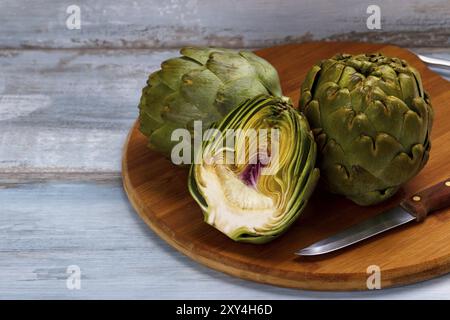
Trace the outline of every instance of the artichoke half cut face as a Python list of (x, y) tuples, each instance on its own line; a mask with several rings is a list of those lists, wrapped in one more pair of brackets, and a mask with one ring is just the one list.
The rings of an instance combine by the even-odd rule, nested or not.
[(256, 243), (265, 243), (277, 237), (292, 224), (303, 210), (318, 180), (319, 172), (315, 167), (316, 145), (306, 119), (284, 99), (267, 96), (259, 96), (242, 104), (225, 117), (221, 122), (209, 130), (210, 136), (203, 144), (202, 150), (197, 154), (197, 161), (191, 167), (189, 179), (189, 190), (204, 212), (205, 221), (236, 241)]

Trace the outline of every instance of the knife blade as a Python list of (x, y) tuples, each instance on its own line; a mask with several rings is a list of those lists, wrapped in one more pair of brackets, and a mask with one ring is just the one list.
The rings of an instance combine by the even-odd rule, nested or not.
[(412, 221), (422, 222), (428, 214), (443, 208), (450, 206), (450, 178), (413, 195), (403, 200), (399, 206), (387, 211), (353, 226), (330, 237), (313, 244), (296, 252), (297, 255), (304, 256), (314, 256), (329, 253), (349, 246), (389, 230), (408, 223)]

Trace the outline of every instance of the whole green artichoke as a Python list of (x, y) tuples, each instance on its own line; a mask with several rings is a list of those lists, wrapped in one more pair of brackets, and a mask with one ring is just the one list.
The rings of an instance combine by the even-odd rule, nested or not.
[(353, 56), (348, 54), (339, 54), (330, 59), (323, 60), (309, 71), (301, 89), (300, 107), (308, 119), (315, 135), (319, 150), (321, 176), (331, 192), (344, 195), (356, 203), (362, 205), (376, 204), (392, 196), (400, 186), (418, 173), (428, 160), (431, 145), (430, 134), (433, 118), (433, 112), (428, 95), (423, 88), (420, 74), (403, 59), (387, 57), (381, 54), (362, 54)]
[(143, 90), (139, 106), (140, 112), (140, 131), (149, 138), (149, 147), (160, 152), (169, 158), (172, 148), (178, 141), (171, 141), (171, 135), (174, 129), (185, 128), (193, 132), (193, 120), (201, 120), (204, 128), (208, 127), (214, 122), (221, 119), (232, 109), (245, 100), (260, 94), (269, 94), (281, 97), (281, 89), (278, 74), (271, 64), (251, 52), (214, 48), (202, 48), (184, 47), (180, 52), (182, 56), (164, 61), (161, 66), (161, 70), (152, 73), (148, 78), (147, 85)]
[[(247, 101), (232, 111), (220, 122), (215, 124), (210, 130), (215, 130), (210, 138), (203, 143), (202, 152), (197, 155), (196, 163), (192, 164), (188, 182), (190, 193), (203, 210), (205, 222), (213, 226), (235, 241), (254, 243), (265, 243), (274, 239), (284, 232), (300, 215), (315, 187), (319, 177), (319, 170), (315, 168), (316, 152), (316, 144), (306, 118), (294, 108), (286, 98), (277, 98), (263, 95)], [(266, 139), (261, 138), (263, 133), (267, 133)]]

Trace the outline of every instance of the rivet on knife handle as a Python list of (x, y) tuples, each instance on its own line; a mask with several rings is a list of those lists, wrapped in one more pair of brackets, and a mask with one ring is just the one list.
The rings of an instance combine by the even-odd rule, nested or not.
[(423, 190), (413, 195), (401, 202), (401, 206), (416, 217), (417, 221), (423, 221), (429, 213), (440, 209), (445, 207), (450, 206), (450, 178)]

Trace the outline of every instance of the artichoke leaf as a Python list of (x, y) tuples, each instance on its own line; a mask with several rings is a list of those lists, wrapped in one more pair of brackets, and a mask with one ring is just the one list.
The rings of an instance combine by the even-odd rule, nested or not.
[[(188, 184), (192, 196), (199, 204), (202, 209), (205, 221), (235, 241), (255, 243), (263, 243), (273, 240), (284, 232), (300, 215), (317, 183), (319, 172), (315, 167), (316, 145), (308, 124), (303, 115), (293, 108), (287, 100), (266, 95), (260, 95), (237, 106), (221, 121), (214, 126), (217, 130), (214, 139), (205, 141), (198, 163), (191, 165)], [(230, 136), (224, 132), (235, 132), (232, 145), (228, 144)], [(252, 136), (258, 139), (248, 139), (250, 132), (258, 132)], [(245, 161), (241, 162), (237, 161), (243, 154)], [(232, 162), (225, 161), (230, 154)], [(261, 131), (267, 139), (262, 139)], [(275, 147), (274, 141), (279, 142)]]
[[(276, 70), (266, 61), (250, 52), (241, 52), (231, 49), (192, 47), (181, 48), (181, 56), (164, 61), (161, 65), (161, 69), (148, 76), (147, 85), (143, 90), (139, 105), (140, 114), (139, 118), (141, 131), (149, 140), (149, 147), (167, 157), (171, 157), (171, 149), (174, 145), (171, 139), (171, 133), (167, 130), (186, 129), (191, 130), (195, 121), (202, 121), (202, 128), (207, 128), (212, 123), (220, 120), (237, 105), (257, 95), (266, 94), (281, 96), (281, 88)], [(155, 132), (159, 134), (155, 137), (151, 137)]]

